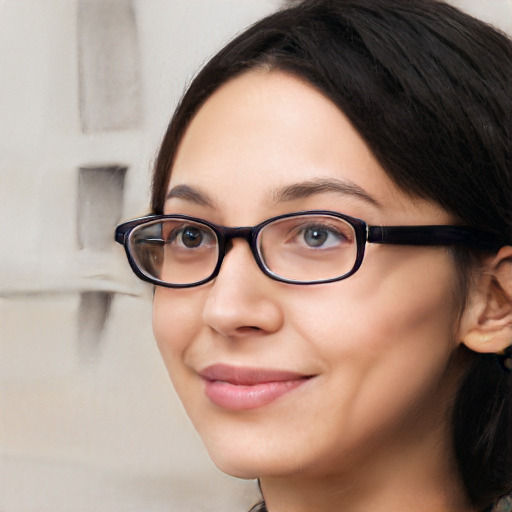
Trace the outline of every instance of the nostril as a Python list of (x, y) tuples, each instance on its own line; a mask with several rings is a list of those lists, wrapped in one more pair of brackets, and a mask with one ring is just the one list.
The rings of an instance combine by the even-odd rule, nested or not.
[(237, 328), (237, 332), (240, 334), (248, 334), (256, 332), (262, 331), (262, 329), (256, 326), (245, 326)]

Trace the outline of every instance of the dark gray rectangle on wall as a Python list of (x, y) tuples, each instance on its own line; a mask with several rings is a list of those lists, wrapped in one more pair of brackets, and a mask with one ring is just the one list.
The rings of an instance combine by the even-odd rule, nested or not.
[(120, 130), (136, 129), (140, 126), (142, 117), (140, 65), (137, 30), (133, 0), (79, 0), (77, 14), (80, 117), (83, 131), (87, 133)]
[(100, 250), (106, 250), (113, 245), (115, 227), (120, 218), (122, 210), (125, 175), (127, 170), (127, 166), (115, 165), (98, 165), (83, 166), (79, 168), (78, 185), (77, 219), (78, 223), (78, 244), (81, 249), (86, 248)]

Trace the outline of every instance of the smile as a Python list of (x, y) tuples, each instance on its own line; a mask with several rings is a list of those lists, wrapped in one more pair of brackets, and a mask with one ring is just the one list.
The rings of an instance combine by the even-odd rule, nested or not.
[(211, 402), (220, 407), (231, 410), (247, 410), (262, 407), (270, 403), (305, 383), (312, 376), (307, 376), (293, 372), (255, 368), (243, 368), (224, 365), (213, 365), (199, 373), (205, 382), (205, 393)]

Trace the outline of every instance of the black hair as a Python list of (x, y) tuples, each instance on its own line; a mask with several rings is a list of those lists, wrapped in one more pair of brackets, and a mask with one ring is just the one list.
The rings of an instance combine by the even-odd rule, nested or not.
[[(156, 163), (153, 184), (152, 207), (154, 212), (161, 213), (175, 153), (188, 124), (201, 106), (220, 85), (249, 69), (262, 66), (292, 73), (316, 87), (344, 112), (395, 184), (410, 195), (435, 201), (463, 224), (498, 234), (504, 245), (512, 244), (512, 178), (511, 159), (512, 133), (512, 43), (506, 36), (494, 28), (442, 2), (434, 0), (304, 0), (266, 17), (242, 33), (211, 59), (193, 81), (178, 107), (165, 135)], [(467, 494), (474, 506), (484, 508), (499, 496), (512, 491), (512, 378), (499, 370), (493, 356), (470, 353), (468, 367), (454, 406), (453, 425), (455, 452)], [(459, 264), (468, 267), (472, 255), (463, 250), (457, 250)]]

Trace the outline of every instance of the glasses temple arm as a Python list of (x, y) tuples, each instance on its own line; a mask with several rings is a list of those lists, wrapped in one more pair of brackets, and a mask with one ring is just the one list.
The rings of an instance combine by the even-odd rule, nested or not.
[(433, 246), (452, 245), (462, 245), (487, 250), (495, 250), (506, 244), (495, 234), (468, 227), (451, 226), (441, 225), (435, 225), (431, 226), (367, 226), (367, 241), (380, 244), (415, 245), (429, 245)]

